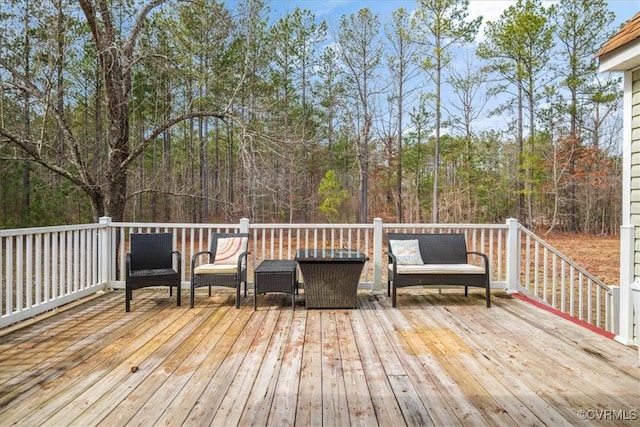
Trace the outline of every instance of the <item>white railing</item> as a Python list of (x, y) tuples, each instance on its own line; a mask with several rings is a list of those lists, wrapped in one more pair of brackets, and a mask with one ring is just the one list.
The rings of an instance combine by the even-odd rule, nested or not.
[(0, 250), (0, 275), (2, 279), (2, 291), (0, 295), (0, 304), (1, 308), (0, 327), (15, 323), (94, 293), (105, 288), (106, 283), (99, 278), (103, 277), (99, 260), (100, 246), (100, 231), (103, 226), (97, 225), (78, 225), (76, 226), (52, 227), (12, 230), (0, 230), (1, 243)]
[(519, 225), (520, 257), (520, 278), (517, 290), (522, 293), (543, 302), (560, 311), (587, 323), (611, 331), (615, 329), (615, 324), (613, 304), (613, 289), (588, 272), (535, 234)]
[(611, 297), (611, 289), (513, 220), (509, 220), (504, 224), (384, 224), (379, 218), (370, 224), (252, 224), (246, 218), (235, 224), (113, 223), (109, 218), (102, 218), (99, 224), (14, 230), (0, 230), (1, 244), (0, 249), (2, 286), (0, 328), (9, 325), (101, 290), (123, 288), (125, 277), (124, 267), (130, 234), (136, 232), (173, 232), (174, 247), (182, 253), (182, 283), (186, 288), (190, 279), (190, 260), (193, 253), (208, 249), (209, 236), (214, 232), (250, 232), (250, 247), (249, 278), (253, 277), (252, 271), (263, 259), (292, 259), (297, 249), (313, 247), (357, 248), (366, 253), (369, 259), (361, 277), (360, 287), (386, 293), (387, 263), (385, 234), (390, 232), (443, 233), (455, 232), (464, 233), (470, 250), (484, 252), (490, 259), (492, 288), (519, 291), (594, 325), (611, 330), (614, 310)]

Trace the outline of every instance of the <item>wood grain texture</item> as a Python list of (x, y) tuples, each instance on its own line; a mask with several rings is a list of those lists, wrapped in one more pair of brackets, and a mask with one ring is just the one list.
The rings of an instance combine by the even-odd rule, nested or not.
[(289, 426), (338, 425), (342, 426), (511, 425), (584, 425), (579, 411), (607, 411), (627, 419), (608, 420), (616, 425), (637, 425), (640, 408), (640, 363), (636, 349), (625, 346), (520, 300), (497, 297), (491, 310), (485, 307), (481, 292), (472, 292), (468, 298), (455, 291), (438, 293), (423, 289), (406, 290), (399, 296), (400, 308), (392, 308), (388, 297), (360, 290), (357, 309), (304, 309), (304, 293), (298, 297), (296, 311), (291, 310), (289, 295), (269, 294), (259, 296), (260, 310), (254, 311), (251, 295), (235, 310), (233, 289), (210, 296), (200, 291), (196, 308), (178, 307), (165, 291), (140, 290), (130, 313), (122, 311), (123, 291), (110, 293), (0, 337), (0, 425), (39, 426), (112, 426), (119, 425), (170, 426), (191, 425)]

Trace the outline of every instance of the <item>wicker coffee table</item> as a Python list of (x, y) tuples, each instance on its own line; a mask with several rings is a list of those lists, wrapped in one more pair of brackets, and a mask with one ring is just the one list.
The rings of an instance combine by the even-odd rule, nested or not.
[(290, 260), (263, 260), (254, 271), (254, 312), (257, 308), (257, 295), (261, 293), (274, 292), (281, 292), (291, 294), (293, 311), (295, 308), (295, 295), (298, 291), (297, 262)]
[(307, 308), (356, 308), (357, 291), (361, 274), (367, 257), (357, 249), (299, 249), (296, 254), (296, 258), (304, 279), (305, 304)]

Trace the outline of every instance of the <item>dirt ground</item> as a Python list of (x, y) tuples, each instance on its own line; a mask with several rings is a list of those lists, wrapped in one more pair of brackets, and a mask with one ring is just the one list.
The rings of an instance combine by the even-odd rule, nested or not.
[(620, 236), (601, 236), (567, 233), (553, 233), (546, 235), (542, 232), (535, 233), (567, 256), (581, 265), (590, 273), (602, 280), (606, 284), (611, 285), (618, 284), (619, 280), (620, 256)]

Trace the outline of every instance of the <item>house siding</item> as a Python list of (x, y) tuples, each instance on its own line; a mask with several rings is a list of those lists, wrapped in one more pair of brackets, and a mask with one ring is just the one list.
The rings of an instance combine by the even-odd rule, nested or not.
[(631, 217), (631, 223), (635, 228), (634, 259), (634, 273), (635, 277), (640, 277), (640, 68), (632, 73), (632, 85), (631, 138), (631, 179), (630, 196), (631, 207), (630, 211)]
[[(640, 69), (636, 69), (632, 74), (631, 131), (631, 158), (630, 189), (630, 215), (631, 223), (634, 227), (634, 274), (635, 278), (640, 278)], [(631, 339), (640, 347), (640, 334), (637, 323), (638, 321), (638, 313), (634, 313), (639, 307), (631, 307), (632, 314), (631, 319)]]
[[(640, 12), (636, 12), (633, 18), (626, 22), (614, 36), (609, 39), (596, 55), (599, 59), (599, 71), (604, 72), (624, 72), (623, 102), (624, 106), (623, 145), (622, 197), (623, 201), (622, 213), (620, 271), (619, 334), (616, 339), (628, 345), (635, 344), (640, 346), (640, 302), (632, 304), (632, 300), (638, 299), (640, 292), (636, 291), (634, 286), (640, 278)], [(634, 305), (636, 313), (634, 317)]]

